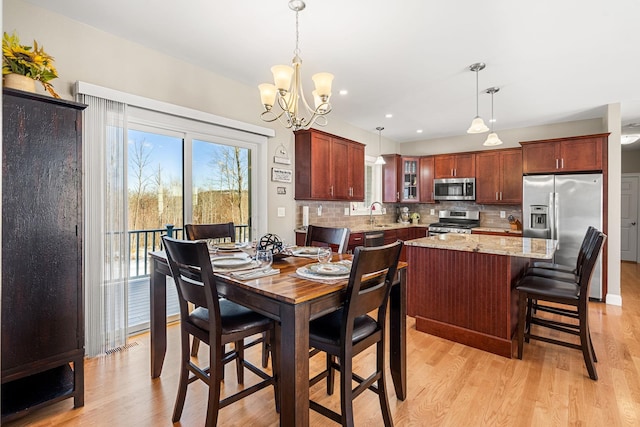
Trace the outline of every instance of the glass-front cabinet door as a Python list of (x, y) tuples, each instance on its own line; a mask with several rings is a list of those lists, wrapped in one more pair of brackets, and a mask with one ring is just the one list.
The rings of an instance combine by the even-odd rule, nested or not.
[(419, 158), (414, 158), (402, 157), (402, 172), (403, 179), (402, 184), (403, 186), (401, 194), (401, 202), (419, 202)]

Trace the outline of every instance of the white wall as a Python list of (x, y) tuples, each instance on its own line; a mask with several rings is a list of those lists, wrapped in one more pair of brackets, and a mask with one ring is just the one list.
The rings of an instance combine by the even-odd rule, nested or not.
[(635, 150), (628, 150), (622, 151), (621, 163), (622, 173), (640, 173), (640, 149)]

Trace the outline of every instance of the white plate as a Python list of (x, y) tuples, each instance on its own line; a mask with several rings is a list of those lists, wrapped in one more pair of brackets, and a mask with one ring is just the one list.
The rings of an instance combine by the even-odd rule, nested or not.
[(292, 253), (296, 256), (311, 257), (317, 256), (319, 247), (299, 247), (292, 251)]
[(212, 263), (214, 267), (219, 268), (228, 268), (239, 267), (250, 264), (253, 261), (249, 258), (235, 257), (219, 257), (212, 259)]
[(316, 263), (305, 266), (305, 267), (313, 273), (318, 275), (337, 276), (348, 275), (350, 272), (350, 268), (344, 264), (332, 263), (323, 264), (317, 263)]
[(296, 272), (299, 276), (310, 279), (323, 280), (335, 280), (348, 279), (350, 274), (342, 275), (326, 275), (318, 274), (314, 273), (305, 267), (301, 267), (296, 270)]

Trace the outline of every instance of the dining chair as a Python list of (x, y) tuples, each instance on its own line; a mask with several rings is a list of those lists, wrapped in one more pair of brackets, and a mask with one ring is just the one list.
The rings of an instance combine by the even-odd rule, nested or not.
[(233, 221), (228, 223), (208, 224), (185, 224), (185, 233), (188, 240), (212, 239), (228, 239), (233, 242), (236, 240), (235, 235), (235, 229)]
[[(272, 376), (247, 361), (239, 351), (243, 346), (237, 344), (249, 336), (274, 330), (275, 324), (273, 320), (242, 306), (218, 296), (215, 277), (212, 268), (206, 242), (178, 240), (164, 236), (163, 239), (169, 266), (176, 285), (179, 299), (181, 340), (180, 380), (172, 419), (174, 423), (179, 421), (184, 407), (188, 385), (199, 379), (209, 386), (205, 426), (216, 426), (219, 410), (232, 403), (270, 385), (274, 386), (276, 410), (279, 411), (279, 396), (277, 379), (278, 362), (276, 345), (272, 345)], [(224, 365), (234, 359), (242, 366), (261, 378), (261, 381), (221, 400), (220, 393)], [(189, 340), (191, 336), (196, 337), (209, 345), (209, 368), (202, 368), (192, 361), (190, 355)], [(225, 353), (224, 345), (231, 342), (236, 343), (235, 350)], [(190, 309), (189, 302), (196, 308)]]
[[(344, 426), (354, 426), (352, 401), (365, 390), (370, 390), (378, 394), (384, 425), (388, 427), (393, 425), (387, 394), (385, 378), (385, 345), (387, 308), (390, 291), (396, 272), (399, 258), (403, 243), (398, 241), (392, 244), (375, 247), (356, 247), (343, 306), (338, 310), (311, 321), (309, 326), (310, 346), (326, 353), (326, 369), (310, 380), (311, 386), (327, 378), (327, 394), (333, 394), (334, 376), (335, 370), (340, 371), (340, 390), (341, 410), (340, 414), (312, 400), (310, 402), (310, 408)], [(376, 344), (376, 365), (375, 372), (365, 378), (353, 372), (352, 357)], [(355, 389), (351, 389), (354, 379), (358, 384)], [(375, 318), (368, 314), (377, 309)]]
[(586, 232), (578, 252), (575, 265), (568, 265), (539, 261), (533, 263), (531, 267), (527, 271), (527, 275), (535, 275), (543, 277), (554, 278), (564, 280), (575, 281), (579, 274), (578, 270), (582, 264), (582, 261), (585, 255), (585, 252), (599, 234), (599, 230), (593, 226), (589, 226)]
[(342, 254), (346, 253), (347, 249), (350, 232), (350, 228), (339, 228), (308, 225), (305, 241), (305, 246), (330, 246), (334, 252)]
[[(597, 381), (598, 377), (594, 363), (597, 359), (591, 338), (588, 316), (589, 289), (597, 260), (607, 236), (598, 231), (597, 235), (586, 249), (581, 264), (578, 268), (579, 274), (575, 282), (532, 275), (526, 275), (515, 285), (518, 293), (518, 358), (522, 360), (524, 342), (533, 339), (581, 350), (590, 378)], [(532, 332), (532, 325), (549, 328), (564, 333), (579, 336), (580, 344), (545, 336), (537, 335)], [(551, 313), (557, 317), (544, 316), (543, 313)], [(546, 302), (554, 303), (552, 305), (544, 304)]]
[[(204, 224), (185, 224), (185, 232), (187, 240), (218, 239), (220, 242), (228, 240), (232, 242), (236, 241), (235, 232), (235, 227), (233, 222), (226, 223)], [(270, 337), (265, 334), (259, 339), (245, 345), (244, 348), (247, 348), (257, 344), (262, 343), (262, 367), (265, 368), (268, 366), (269, 352), (269, 345)], [(194, 337), (192, 346), (191, 355), (196, 358), (199, 350), (199, 340)], [(238, 381), (242, 381), (242, 369), (238, 365), (237, 369), (238, 375)], [(242, 351), (242, 349), (236, 349)]]

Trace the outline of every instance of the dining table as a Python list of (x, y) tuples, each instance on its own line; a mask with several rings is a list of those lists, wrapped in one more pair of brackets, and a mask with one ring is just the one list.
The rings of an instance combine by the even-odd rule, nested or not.
[[(246, 280), (240, 280), (227, 274), (216, 273), (218, 295), (247, 307), (279, 322), (279, 326), (276, 330), (276, 340), (280, 357), (279, 383), (281, 399), (280, 406), (280, 426), (302, 427), (309, 425), (309, 321), (341, 308), (344, 301), (348, 279), (318, 281), (303, 277), (296, 273), (299, 268), (318, 260), (301, 256), (290, 256), (285, 258), (274, 260), (272, 268), (280, 270), (278, 274)], [(405, 401), (407, 388), (406, 361), (406, 262), (400, 262), (389, 299), (389, 364), (397, 399)], [(171, 275), (164, 251), (150, 252), (151, 271), (150, 282), (150, 311), (151, 377), (157, 379), (161, 374), (167, 346), (167, 329), (166, 297), (167, 277)], [(342, 262), (353, 259), (351, 254), (334, 254), (331, 262)]]

